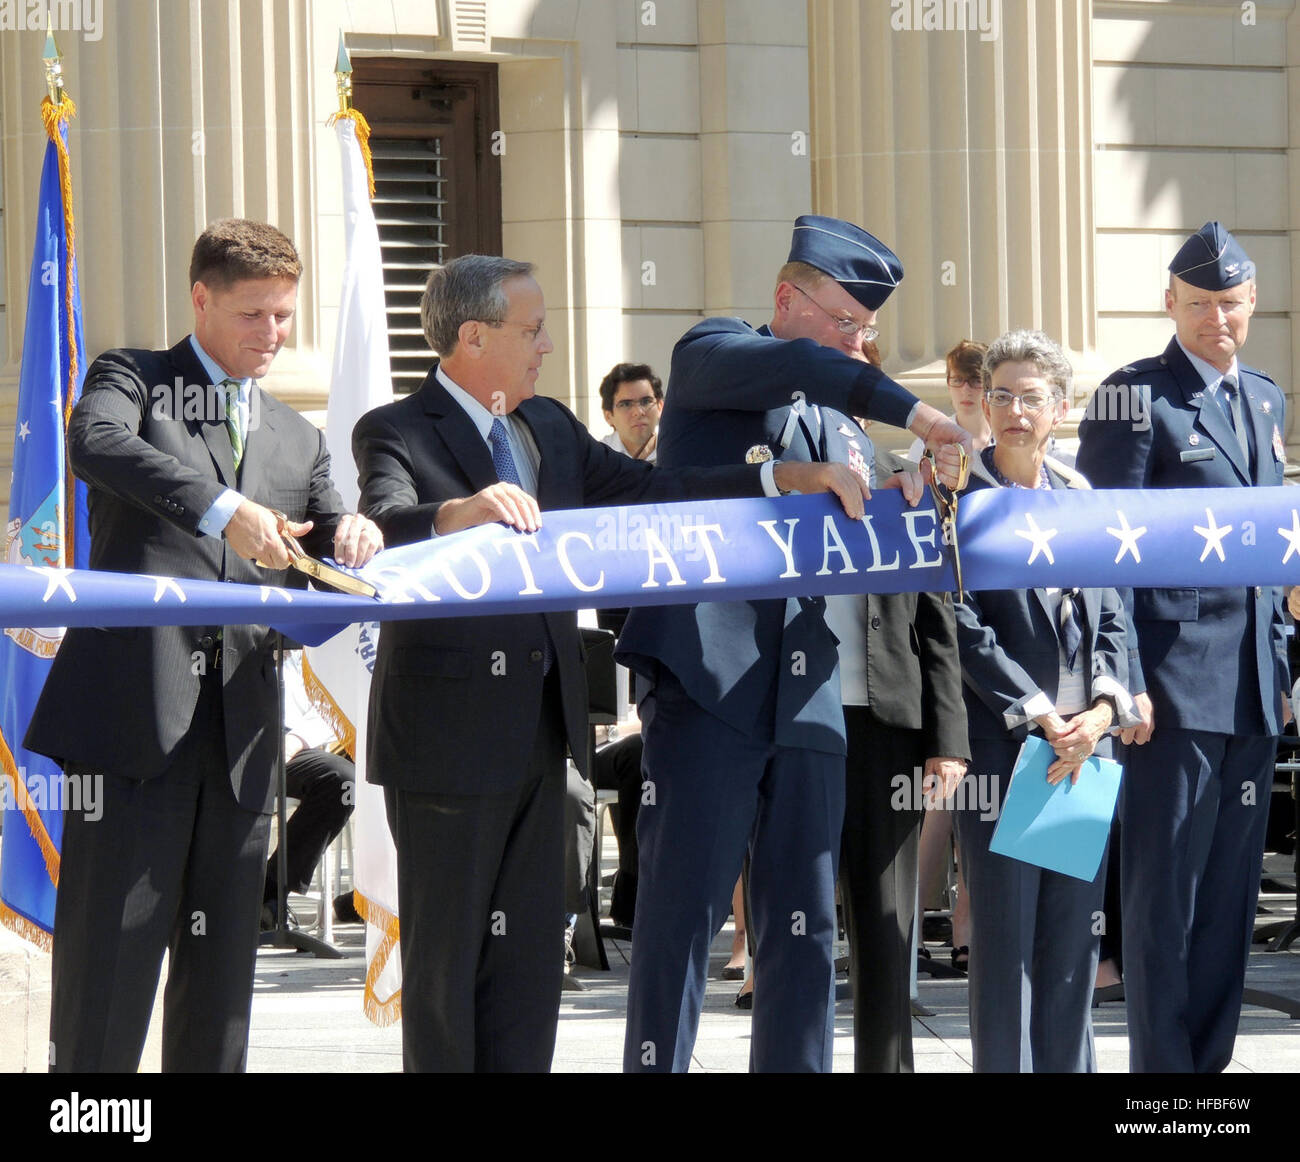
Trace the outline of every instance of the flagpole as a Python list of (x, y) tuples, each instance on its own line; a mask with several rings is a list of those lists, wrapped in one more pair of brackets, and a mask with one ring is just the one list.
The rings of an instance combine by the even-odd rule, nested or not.
[[(331, 373), (326, 433), (344, 503), (353, 507), (359, 503), (356, 469), (350, 451), (351, 430), (363, 413), (392, 399), (383, 278), (383, 258), (373, 204), (376, 194), (367, 122), (352, 102), (352, 66), (341, 29), (334, 66), (338, 103), (329, 120), (339, 145), (344, 206), (344, 264)], [(359, 626), (312, 652), (304, 662), (304, 678), (314, 705), (348, 737), (356, 767), (353, 864), (353, 903), (366, 924), (366, 981), (363, 1007), (367, 1017), (378, 1024), (389, 1024), (400, 1015), (400, 974), (396, 888), (396, 860), (380, 787), (365, 783), (365, 743), (370, 662), (375, 637), (368, 626)]]
[(62, 80), (62, 58), (57, 47), (53, 32), (51, 14), (47, 9), (47, 35), (44, 49), (43, 58), (47, 86), (51, 103), (56, 106), (61, 105), (65, 96)]
[[(77, 568), (88, 564), (83, 487), (66, 468), (63, 437), (80, 389), (81, 310), (75, 275), (75, 235), (66, 125), (76, 108), (63, 86), (62, 60), (47, 12), (47, 34), (42, 57), (48, 94), (41, 102), (41, 118), (48, 140), (42, 167), (35, 240), (27, 293), (5, 557), (34, 568)], [(21, 743), (63, 630), (37, 629), (17, 632), (11, 627), (0, 638), (0, 780), (6, 824), (0, 837), (0, 922), (45, 949), (50, 947), (62, 836), (62, 813), (52, 797), (63, 784), (58, 768), (48, 758), (27, 751)]]

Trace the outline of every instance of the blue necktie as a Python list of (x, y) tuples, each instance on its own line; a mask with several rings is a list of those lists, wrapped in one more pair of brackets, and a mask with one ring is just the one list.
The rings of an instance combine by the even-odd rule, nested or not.
[(1248, 429), (1236, 380), (1230, 374), (1222, 379), (1218, 393), (1222, 399), (1223, 407), (1234, 430), (1245, 461), (1248, 467), (1251, 463)]
[[(514, 458), (510, 449), (505, 425), (500, 417), (494, 417), (489, 434), (489, 439), (491, 444), (493, 465), (501, 482), (522, 486)], [(548, 674), (553, 663), (554, 653), (550, 638), (549, 629), (545, 629), (546, 634), (543, 646), (543, 674)]]
[(500, 417), (494, 417), (489, 435), (492, 448), (492, 458), (494, 467), (501, 482), (521, 486), (521, 480), (509, 444), (505, 425)]

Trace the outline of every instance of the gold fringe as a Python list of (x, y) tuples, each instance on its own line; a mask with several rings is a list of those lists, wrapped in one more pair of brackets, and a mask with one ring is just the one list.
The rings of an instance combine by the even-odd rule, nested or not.
[(304, 687), (309, 700), (330, 726), (334, 733), (342, 752), (355, 762), (356, 736), (355, 727), (309, 664), (304, 650), (302, 665)]
[(11, 930), (24, 939), (35, 945), (42, 951), (48, 953), (52, 951), (52, 935), (25, 917), (13, 911), (0, 900), (0, 924)]
[(401, 988), (385, 1001), (380, 1001), (374, 990), (379, 977), (383, 972), (399, 938), (399, 919), (386, 909), (370, 900), (358, 890), (354, 890), (353, 897), (355, 907), (365, 922), (382, 930), (383, 936), (374, 956), (367, 968), (363, 998), (363, 1012), (372, 1023), (383, 1027), (394, 1023), (401, 1018)]
[[(69, 155), (59, 127), (67, 123), (76, 113), (76, 105), (65, 93), (57, 107), (47, 95), (42, 101), (41, 114), (44, 128), (57, 153), (66, 239), (65, 300), (66, 327), (68, 339), (69, 365), (68, 379), (63, 389), (64, 430), (68, 427), (75, 402), (74, 395), (79, 363), (74, 315), (75, 228)], [(75, 561), (75, 477), (65, 470), (65, 501), (61, 548), (61, 566)]]
[(360, 111), (354, 108), (343, 111), (337, 111), (329, 117), (327, 124), (332, 127), (339, 118), (351, 120), (354, 124), (356, 136), (368, 176), (368, 189), (371, 200), (375, 195), (375, 184), (372, 155), (369, 145), (370, 127)]
[(31, 800), (8, 744), (0, 731), (0, 769), (12, 785), (14, 800), (27, 823), (32, 836), (42, 853), (51, 883), (57, 888), (60, 868), (60, 854), (50, 837), (37, 809)]

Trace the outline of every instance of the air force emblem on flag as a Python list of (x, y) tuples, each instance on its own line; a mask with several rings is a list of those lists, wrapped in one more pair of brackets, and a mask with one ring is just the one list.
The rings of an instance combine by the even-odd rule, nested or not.
[[(60, 512), (61, 504), (60, 489), (56, 486), (25, 523), (17, 518), (10, 521), (6, 530), (5, 561), (10, 564), (38, 567), (58, 567), (61, 563)], [(4, 633), (21, 648), (39, 657), (52, 658), (56, 652), (65, 631), (61, 628), (7, 628)]]

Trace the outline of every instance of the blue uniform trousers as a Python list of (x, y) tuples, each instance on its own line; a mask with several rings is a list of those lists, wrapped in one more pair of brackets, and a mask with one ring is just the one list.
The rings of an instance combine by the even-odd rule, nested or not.
[[(1094, 880), (1087, 882), (989, 851), (997, 819), (984, 819), (977, 808), (958, 809), (955, 820), (962, 866), (970, 898), (972, 928), (969, 967), (969, 1004), (975, 1072), (1095, 1072), (1097, 1068), (1090, 1007), (1096, 973), (1106, 870), (1104, 853)], [(966, 779), (998, 779), (997, 796), (977, 798), (1002, 805), (1020, 744), (1017, 739), (999, 740), (971, 739), (972, 761)], [(1109, 758), (1109, 739), (1102, 738), (1095, 753)]]
[(1219, 1072), (1229, 1063), (1237, 1029), (1257, 899), (1276, 744), (1274, 737), (1233, 735), (1160, 728), (1159, 720), (1148, 744), (1128, 748), (1121, 802), (1121, 863), (1125, 985), (1130, 1041), (1130, 1069), (1135, 1072)]
[(711, 942), (725, 922), (747, 844), (751, 852), (750, 877), (756, 972), (750, 1069), (757, 1071), (827, 1071), (831, 1068), (835, 990), (833, 944), (836, 928), (834, 893), (844, 805), (844, 756), (776, 746), (772, 741), (733, 729), (691, 701), (672, 674), (663, 670), (652, 692), (641, 701), (645, 782), (637, 830), (640, 856), (624, 1062), (625, 1071), (685, 1071), (691, 1061), (704, 994)]

